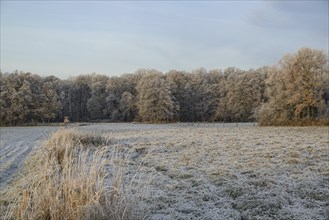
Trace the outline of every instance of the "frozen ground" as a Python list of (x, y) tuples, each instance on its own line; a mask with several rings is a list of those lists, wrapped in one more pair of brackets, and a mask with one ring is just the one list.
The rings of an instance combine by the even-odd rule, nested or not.
[[(139, 205), (150, 210), (150, 219), (297, 219), (329, 219), (329, 127), (255, 127), (251, 124), (224, 124), (172, 124), (160, 125), (138, 124), (122, 124), (99, 124), (83, 126), (76, 129), (105, 135), (111, 139), (111, 143), (122, 149), (133, 149), (126, 175), (135, 175), (137, 171), (143, 176), (152, 173), (153, 177), (150, 186), (150, 194)], [(41, 138), (56, 128), (1, 128), (1, 185), (13, 174), (3, 174), (3, 170), (16, 170), (12, 168), (7, 169), (9, 162), (14, 167), (19, 167), (27, 153), (31, 151)]]
[(9, 181), (22, 165), (27, 155), (34, 149), (39, 145), (41, 140), (49, 136), (50, 133), (58, 129), (58, 127), (8, 127), (6, 128), (0, 128), (0, 189)]
[(143, 173), (143, 166), (146, 170), (153, 169), (156, 174), (151, 185), (151, 194), (142, 205), (151, 209), (151, 219), (329, 219), (329, 127), (255, 127), (251, 124), (224, 124), (201, 124), (178, 124), (156, 125), (122, 124), (86, 126), (81, 129), (104, 134), (109, 137), (122, 148), (135, 149), (129, 171), (133, 175), (135, 169)]

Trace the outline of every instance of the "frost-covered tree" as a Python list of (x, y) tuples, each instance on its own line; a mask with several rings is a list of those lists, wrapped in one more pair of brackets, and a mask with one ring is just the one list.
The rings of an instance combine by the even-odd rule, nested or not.
[(234, 68), (230, 67), (224, 71), (225, 77), (220, 80), (218, 88), (219, 90), (219, 102), (216, 113), (216, 117), (221, 121), (235, 122), (236, 121), (254, 121), (258, 112), (258, 109), (263, 99), (265, 84), (264, 85), (265, 75), (263, 69), (244, 71)]
[[(127, 118), (125, 114), (128, 114), (121, 107), (121, 99), (126, 96), (122, 95), (127, 92), (131, 94), (133, 97), (137, 97), (137, 91), (136, 89), (138, 80), (141, 76), (141, 72), (137, 72), (134, 74), (124, 74), (119, 77), (115, 76), (110, 78), (107, 85), (106, 94), (107, 94), (106, 101), (106, 108), (104, 109), (104, 113), (105, 117), (113, 121), (124, 120)], [(126, 119), (128, 120), (132, 120), (137, 117), (137, 111), (130, 111), (132, 119)], [(136, 106), (136, 103), (131, 103), (131, 106)], [(134, 99), (130, 100), (136, 102), (136, 98), (132, 98)]]
[(0, 72), (0, 126), (12, 125), (11, 124), (13, 115), (10, 111), (11, 100), (10, 99), (10, 88), (9, 79), (8, 75), (6, 75)]
[(187, 119), (189, 110), (188, 105), (189, 100), (185, 99), (185, 92), (186, 94), (185, 87), (188, 80), (187, 75), (188, 73), (180, 71), (170, 70), (166, 75), (166, 79), (169, 85), (170, 91), (172, 95), (173, 100), (175, 104), (179, 109), (179, 111), (174, 114), (174, 121), (185, 121), (185, 117)]
[(238, 120), (237, 119), (238, 111), (236, 108), (239, 106), (240, 98), (238, 95), (239, 90), (237, 84), (237, 80), (238, 76), (242, 74), (243, 72), (239, 69), (232, 67), (228, 67), (230, 68), (225, 69), (223, 73), (224, 76), (221, 81), (220, 80), (218, 84), (219, 99), (219, 103), (216, 112), (216, 118), (221, 121), (229, 122)]
[(89, 119), (89, 112), (87, 107), (87, 103), (89, 99), (91, 96), (91, 92), (90, 85), (92, 81), (92, 76), (90, 75), (81, 75), (77, 76), (68, 80), (72, 81), (71, 86), (69, 89), (70, 99), (69, 105), (70, 111), (70, 115), (67, 115), (74, 121), (84, 121)]
[(20, 84), (21, 85), (17, 88), (12, 88), (11, 96), (10, 97), (11, 103), (10, 110), (13, 114), (14, 124), (25, 124), (28, 120), (29, 115), (30, 117), (31, 108), (30, 106), (32, 102), (32, 93), (30, 87), (30, 83), (26, 80), (23, 79)]
[(108, 83), (109, 77), (103, 75), (99, 75), (93, 74), (92, 77), (92, 82), (90, 87), (91, 89), (91, 96), (88, 100), (87, 103), (87, 107), (90, 114), (90, 119), (101, 119), (105, 118), (104, 113), (104, 111), (106, 107), (106, 87)]
[(106, 109), (104, 110), (104, 114), (107, 115), (107, 118), (113, 121), (118, 121), (120, 118), (119, 106), (120, 102), (120, 98), (118, 97), (113, 93), (109, 93), (106, 98)]
[(137, 86), (138, 98), (137, 104), (139, 116), (142, 121), (159, 123), (157, 122), (169, 122), (173, 120), (175, 113), (178, 109), (173, 100), (172, 95), (170, 91), (169, 85), (165, 78), (163, 74), (155, 70), (149, 70), (139, 81)]
[(42, 118), (43, 121), (47, 121), (48, 122), (55, 119), (55, 117), (58, 117), (61, 106), (59, 95), (58, 85), (59, 83), (59, 79), (55, 77), (51, 76), (45, 78), (42, 84), (42, 88), (41, 92), (42, 102), (40, 105), (39, 109), (37, 112)]
[(129, 121), (138, 120), (150, 122), (194, 121), (252, 121), (258, 118), (261, 125), (281, 125), (304, 122), (329, 121), (329, 78), (328, 55), (323, 51), (307, 48), (302, 48), (295, 54), (284, 56), (276, 66), (243, 71), (233, 67), (229, 67), (223, 71), (218, 69), (208, 71), (202, 68), (189, 72), (172, 70), (165, 75), (155, 70), (139, 69), (135, 73), (112, 77), (103, 76), (95, 74), (81, 75), (64, 80), (59, 79), (53, 76), (44, 77), (34, 74), (16, 71), (12, 73), (0, 73), (0, 113), (1, 125), (35, 124), (41, 122), (63, 121), (64, 116), (70, 117), (72, 121), (83, 121), (105, 119), (113, 121)]
[(121, 120), (124, 121), (133, 121), (137, 113), (136, 102), (136, 97), (134, 96), (129, 92), (125, 91), (122, 95), (121, 97), (120, 104)]
[(186, 74), (187, 80), (184, 86), (184, 93), (182, 98), (181, 109), (181, 117), (183, 121), (213, 121), (214, 115), (215, 106), (217, 106), (216, 99), (217, 95), (217, 91), (215, 89), (217, 81), (212, 81), (218, 77), (214, 77), (214, 72), (210, 76), (204, 68), (201, 68), (196, 70), (189, 74)]
[(286, 55), (281, 59), (278, 66), (273, 67), (267, 82), (267, 96), (269, 97), (269, 101), (262, 106), (259, 120), (262, 125), (281, 125), (295, 123), (300, 123), (305, 120), (312, 121), (322, 117), (322, 114), (326, 114), (326, 111), (323, 111), (328, 102), (326, 98), (326, 91), (328, 91), (328, 83), (327, 81), (329, 72), (328, 63), (328, 57), (324, 51), (307, 48), (301, 48), (296, 54)]

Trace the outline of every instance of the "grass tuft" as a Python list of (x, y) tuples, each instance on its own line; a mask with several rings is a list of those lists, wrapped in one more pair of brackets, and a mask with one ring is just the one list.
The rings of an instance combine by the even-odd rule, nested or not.
[[(5, 198), (3, 204), (8, 204), (5, 219), (128, 219), (143, 219), (146, 215), (137, 208), (137, 201), (143, 196), (141, 190), (136, 191), (135, 186), (141, 182), (136, 181), (136, 177), (128, 179), (125, 175), (125, 165), (127, 156), (118, 158), (120, 154), (115, 152), (116, 148), (110, 148), (107, 146), (108, 142), (104, 137), (85, 134), (70, 130), (63, 129), (53, 134), (40, 150), (28, 159), (23, 169), (21, 174), (11, 186), (5, 190), (2, 196)], [(109, 166), (111, 173), (108, 171)], [(140, 185), (138, 188), (143, 189)], [(134, 190), (134, 194), (130, 193)]]

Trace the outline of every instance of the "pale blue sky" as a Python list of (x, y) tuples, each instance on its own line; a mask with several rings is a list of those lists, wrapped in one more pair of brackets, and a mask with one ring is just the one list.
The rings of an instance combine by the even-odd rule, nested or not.
[(95, 72), (100, 74), (115, 75), (133, 72), (140, 68), (154, 68), (160, 71), (166, 72), (172, 69), (191, 71), (198, 68), (203, 67), (209, 70), (217, 68), (224, 69), (229, 66), (233, 66), (243, 69), (256, 68), (266, 65), (274, 65), (285, 53), (293, 53), (302, 47), (309, 47), (328, 51), (328, 1), (183, 1), (179, 2), (171, 1), (126, 1), (122, 2), (116, 1), (1, 1), (1, 72), (11, 72), (17, 70), (28, 71), (42, 75), (54, 75), (61, 78)]

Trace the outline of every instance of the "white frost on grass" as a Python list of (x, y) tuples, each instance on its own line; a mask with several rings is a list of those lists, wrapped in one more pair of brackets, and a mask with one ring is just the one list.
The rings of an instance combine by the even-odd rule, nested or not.
[(136, 167), (145, 166), (145, 170), (150, 169), (157, 173), (150, 187), (150, 196), (147, 200), (140, 203), (141, 206), (148, 207), (151, 211), (150, 219), (329, 219), (329, 143), (328, 128), (324, 127), (255, 127), (251, 124), (235, 124), (180, 123), (163, 125), (137, 124), (108, 124), (87, 126), (78, 128), (95, 132), (101, 132), (114, 140), (121, 148), (134, 149), (136, 154), (132, 154), (130, 172), (143, 172)]
[(40, 141), (51, 135), (49, 134), (58, 129), (58, 127), (4, 127), (0, 129), (0, 191), (6, 183), (7, 184), (23, 164), (27, 155), (37, 147), (40, 143)]
[(329, 127), (255, 127), (251, 124), (237, 124), (185, 123), (157, 125), (117, 123), (119, 124), (96, 124), (75, 128), (92, 133), (100, 133), (110, 138), (112, 143), (126, 151), (131, 151), (129, 166), (125, 175), (147, 177), (151, 173), (156, 173), (149, 187), (149, 196), (139, 203), (140, 208), (150, 209), (150, 219), (298, 219), (329, 219)]

